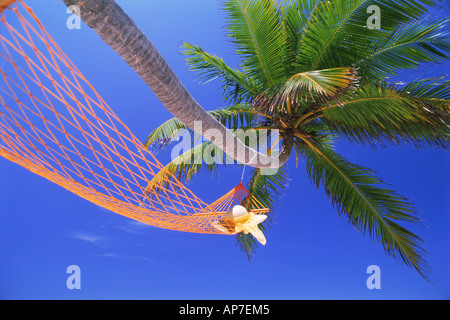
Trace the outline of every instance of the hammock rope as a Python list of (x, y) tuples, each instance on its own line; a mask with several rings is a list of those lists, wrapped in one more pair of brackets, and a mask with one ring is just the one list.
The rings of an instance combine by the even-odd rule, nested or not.
[[(151, 152), (147, 151), (126, 125), (122, 122), (47, 32), (32, 10), (22, 1), (0, 0), (1, 21), (0, 48), (0, 155), (5, 158), (57, 184), (83, 198), (111, 211), (156, 227), (188, 232), (218, 234), (223, 233), (213, 226), (221, 220), (229, 208), (235, 205), (242, 205), (255, 214), (268, 212), (241, 184), (209, 206), (172, 175), (167, 174), (167, 181), (148, 197), (147, 184), (164, 167)], [(228, 229), (230, 235), (234, 233), (231, 225)], [(147, 196), (148, 201), (142, 202), (143, 195)]]

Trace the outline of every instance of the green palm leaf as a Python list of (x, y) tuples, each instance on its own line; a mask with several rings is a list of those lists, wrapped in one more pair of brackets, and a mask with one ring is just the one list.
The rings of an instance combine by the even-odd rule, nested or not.
[(284, 111), (290, 113), (294, 110), (298, 110), (298, 106), (303, 102), (314, 102), (330, 100), (331, 98), (348, 90), (355, 90), (358, 85), (358, 80), (355, 70), (350, 68), (332, 68), (334, 69), (319, 70), (295, 74), (287, 80), (284, 84), (267, 90), (256, 98), (253, 104), (254, 107), (266, 113), (272, 113), (275, 109)]
[(224, 95), (224, 100), (229, 100), (235, 103), (246, 101), (253, 96), (257, 94), (260, 89), (255, 81), (246, 76), (240, 71), (228, 66), (223, 60), (223, 59), (208, 53), (203, 50), (199, 46), (186, 43), (182, 45), (183, 50), (183, 54), (187, 56), (186, 62), (191, 69), (199, 74), (201, 80), (206, 83), (219, 78), (223, 83)]
[(366, 77), (373, 76), (380, 78), (390, 75), (397, 75), (401, 69), (407, 69), (416, 68), (421, 64), (431, 62), (441, 62), (446, 60), (450, 51), (450, 39), (448, 31), (448, 25), (449, 19), (446, 18), (439, 21), (415, 20), (399, 28), (388, 38), (379, 43), (376, 49), (372, 52), (368, 52), (360, 61), (356, 62), (356, 66), (364, 70)]
[(263, 87), (267, 86), (272, 86), (285, 79), (285, 68), (281, 49), (284, 42), (284, 34), (280, 22), (281, 16), (277, 0), (228, 0), (223, 2), (223, 7), (227, 14), (227, 27), (229, 34), (237, 48), (236, 52), (242, 59), (242, 65), (244, 72), (247, 76), (260, 82)]
[(287, 68), (287, 74), (295, 74), (297, 67), (297, 56), (299, 53), (300, 43), (301, 45), (300, 39), (305, 32), (310, 21), (321, 0), (282, 0), (282, 4), (281, 8), (282, 12), (282, 23), (283, 29), (286, 39), (283, 47), (285, 60), (285, 64)]
[(393, 191), (385, 187), (383, 182), (369, 169), (352, 164), (329, 148), (304, 138), (305, 145), (301, 149), (306, 161), (307, 171), (313, 183), (318, 187), (322, 185), (340, 215), (346, 217), (349, 222), (364, 234), (368, 233), (371, 239), (380, 242), (388, 255), (417, 270), (425, 279), (429, 272), (429, 267), (423, 257), (424, 251), (420, 245), (424, 241), (400, 225), (401, 222), (415, 223), (419, 222), (413, 207), (404, 197), (400, 196)]
[(435, 77), (436, 78), (429, 78), (417, 80), (410, 83), (403, 87), (402, 92), (406, 93), (413, 97), (417, 97), (428, 100), (435, 101), (439, 100), (448, 104), (449, 104), (450, 94), (450, 80), (446, 80), (444, 76), (439, 78)]
[(148, 136), (144, 145), (148, 149), (154, 149), (154, 151), (158, 151), (163, 149), (174, 140), (177, 140), (178, 138), (187, 128), (185, 124), (176, 118), (171, 118), (162, 124), (152, 131), (150, 135)]
[[(249, 105), (245, 104), (237, 104), (226, 107), (210, 111), (208, 112), (224, 125), (231, 129), (235, 129), (241, 126), (248, 126), (256, 122), (265, 117), (265, 115), (256, 111), (251, 109)], [(186, 125), (176, 118), (171, 118), (158, 127), (148, 136), (144, 145), (147, 148), (152, 148), (156, 151), (160, 150), (164, 148), (173, 141), (176, 140), (187, 131), (191, 134), (193, 140), (199, 139), (198, 135), (194, 134), (194, 132), (186, 127)]]
[(386, 85), (374, 86), (365, 86), (359, 89), (355, 93), (339, 103), (322, 108), (323, 120), (329, 127), (332, 133), (336, 133), (352, 141), (373, 146), (389, 144), (396, 145), (403, 143), (408, 143), (420, 147), (429, 147), (445, 149), (450, 149), (450, 113), (444, 108), (449, 106), (450, 87), (449, 81), (442, 83), (426, 84), (422, 83), (413, 83), (402, 89)]
[[(419, 1), (393, 0), (337, 0), (333, 1), (321, 1), (311, 20), (308, 24), (306, 32), (301, 37), (301, 44), (298, 62), (302, 67), (301, 71), (306, 71), (352, 65), (356, 61), (365, 57), (371, 52), (375, 52), (378, 42), (388, 40), (395, 31), (405, 23), (417, 18), (426, 12), (424, 5), (433, 5), (434, 1), (429, 0)], [(382, 30), (370, 29), (366, 27), (368, 17), (367, 8), (371, 5), (377, 5), (382, 10)]]

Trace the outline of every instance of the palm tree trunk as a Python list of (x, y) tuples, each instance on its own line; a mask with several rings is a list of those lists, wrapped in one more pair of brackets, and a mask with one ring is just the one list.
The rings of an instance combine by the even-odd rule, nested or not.
[[(202, 108), (189, 93), (163, 57), (148, 38), (141, 31), (133, 21), (114, 0), (62, 0), (67, 6), (76, 5), (80, 7), (81, 19), (101, 37), (105, 43), (112, 47), (135, 71), (152, 90), (168, 111), (181, 121), (188, 127), (212, 142), (228, 155), (239, 162), (258, 168), (270, 168), (275, 169), (283, 165), (289, 159), (293, 145), (293, 131), (288, 130), (284, 133), (282, 147), (279, 157), (268, 156), (248, 147), (229, 130)], [(197, 128), (193, 125), (196, 121), (201, 121), (201, 128)], [(215, 139), (219, 133), (223, 139)]]

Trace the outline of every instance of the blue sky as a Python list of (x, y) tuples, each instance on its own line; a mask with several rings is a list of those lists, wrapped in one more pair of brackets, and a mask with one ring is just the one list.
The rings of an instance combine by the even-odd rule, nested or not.
[[(435, 150), (417, 150), (411, 147), (382, 149), (375, 151), (341, 141), (336, 148), (352, 162), (372, 168), (397, 191), (415, 203), (427, 226), (408, 226), (426, 241), (427, 258), (433, 269), (431, 285), (418, 274), (386, 256), (381, 246), (364, 237), (336, 213), (323, 192), (317, 190), (310, 184), (301, 160), (297, 169), (293, 158), (289, 163), (290, 186), (277, 204), (276, 222), (266, 234), (267, 246), (259, 248), (251, 263), (237, 247), (233, 237), (183, 233), (150, 227), (105, 210), (4, 159), (0, 159), (0, 298), (6, 299), (450, 299), (450, 278), (449, 153)], [(138, 76), (83, 23), (81, 30), (67, 30), (66, 25), (66, 8), (62, 2), (29, 0), (30, 4), (49, 32), (121, 119), (126, 123), (138, 138), (143, 140), (153, 128), (168, 119), (170, 115)], [(194, 74), (188, 71), (178, 50), (183, 41), (199, 45), (204, 49), (223, 57), (231, 64), (236, 63), (231, 46), (225, 37), (224, 18), (217, 1), (154, 0), (150, 1), (117, 1), (158, 48), (195, 98), (208, 110), (223, 106), (216, 84), (199, 85)], [(189, 187), (205, 201), (213, 201), (240, 182), (241, 168), (221, 169), (219, 180), (203, 175), (197, 176)], [(77, 264), (81, 270), (81, 290), (71, 290), (66, 288), (66, 267)], [(377, 264), (381, 270), (381, 290), (368, 290), (366, 268)], [(449, 70), (447, 65), (424, 69), (417, 74), (426, 77), (445, 74)], [(168, 161), (168, 154), (157, 155), (164, 164)]]

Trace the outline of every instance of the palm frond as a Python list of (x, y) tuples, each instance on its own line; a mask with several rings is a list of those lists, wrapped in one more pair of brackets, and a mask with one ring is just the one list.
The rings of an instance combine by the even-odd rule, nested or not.
[(283, 64), (282, 51), (282, 44), (285, 43), (281, 25), (281, 15), (278, 2), (275, 0), (227, 0), (222, 2), (224, 11), (227, 13), (227, 28), (229, 32), (229, 36), (236, 46), (236, 52), (242, 59), (242, 67), (246, 75), (253, 79), (258, 79), (263, 87), (272, 86), (285, 79), (285, 69)]
[(218, 120), (224, 125), (231, 129), (237, 130), (235, 129), (242, 127), (247, 127), (253, 125), (261, 119), (259, 118), (264, 118), (264, 115), (254, 110), (247, 104), (237, 104), (228, 107), (214, 110), (209, 113)]
[(163, 149), (174, 140), (177, 140), (179, 136), (183, 134), (183, 132), (188, 129), (185, 124), (176, 118), (171, 118), (155, 129), (150, 134), (146, 139), (144, 146), (148, 149), (154, 149), (154, 151), (159, 151)]
[(225, 63), (223, 59), (206, 52), (197, 45), (192, 45), (185, 42), (182, 47), (183, 49), (182, 53), (187, 57), (186, 62), (191, 70), (195, 71), (199, 75), (200, 79), (204, 84), (217, 79), (221, 81), (223, 90), (224, 100), (235, 103), (248, 101), (251, 97), (256, 95), (259, 91), (258, 84), (253, 80), (245, 75), (240, 71), (229, 66)]
[(438, 63), (447, 60), (450, 49), (449, 23), (450, 19), (446, 18), (438, 21), (422, 20), (416, 20), (404, 25), (399, 28), (388, 38), (378, 43), (376, 48), (355, 64), (358, 67), (364, 70), (365, 77), (372, 77), (382, 78), (388, 75), (398, 75), (402, 69), (413, 69), (425, 63)]
[(282, 167), (276, 172), (271, 172), (270, 174), (264, 173), (264, 169), (254, 169), (250, 172), (249, 177), (249, 181), (247, 187), (250, 193), (263, 205), (267, 208), (273, 213), (274, 208), (274, 203), (282, 196), (282, 192), (287, 188), (289, 180), (287, 176), (287, 167)]
[(383, 146), (387, 144), (396, 145), (407, 143), (420, 147), (429, 147), (445, 149), (450, 149), (450, 115), (448, 111), (450, 92), (449, 81), (443, 83), (425, 84), (421, 82), (411, 84), (402, 89), (384, 84), (376, 86), (364, 86), (343, 101), (323, 108), (323, 121), (330, 126), (331, 132), (336, 133), (354, 142), (367, 144), (373, 147), (379, 145)]
[(294, 109), (303, 102), (321, 102), (332, 99), (333, 97), (343, 93), (348, 90), (355, 90), (358, 85), (358, 78), (354, 69), (350, 68), (335, 68), (331, 69), (319, 70), (295, 74), (291, 77), (281, 86), (270, 88), (256, 98), (253, 104), (255, 108), (263, 112), (270, 113), (275, 109), (278, 111), (282, 110), (286, 112), (290, 109)]
[(383, 182), (376, 176), (372, 170), (351, 163), (333, 151), (329, 148), (304, 139), (306, 146), (301, 149), (306, 161), (306, 169), (313, 183), (318, 187), (323, 186), (328, 196), (340, 215), (347, 218), (348, 222), (364, 234), (368, 233), (372, 240), (381, 243), (386, 253), (404, 264), (417, 270), (424, 278), (428, 277), (429, 267), (423, 256), (425, 252), (421, 247), (422, 239), (400, 225), (401, 222), (416, 223), (420, 222), (414, 209), (407, 199), (387, 188)]
[(296, 71), (297, 67), (297, 56), (299, 52), (300, 42), (301, 37), (306, 30), (309, 22), (312, 19), (314, 12), (318, 7), (318, 4), (323, 0), (282, 0), (281, 3), (283, 33), (284, 31), (286, 39), (283, 46), (285, 62), (286, 72), (289, 75), (297, 73)]
[(441, 100), (450, 103), (450, 80), (443, 76), (441, 77), (427, 78), (423, 79), (419, 79), (408, 84), (403, 87), (401, 91), (413, 97), (418, 97), (422, 99), (437, 100)]
[[(191, 134), (192, 139), (196, 140), (201, 138), (191, 130), (186, 127), (186, 125), (176, 118), (171, 118), (155, 129), (151, 133), (147, 138), (144, 145), (147, 148), (152, 148), (156, 151), (163, 149), (174, 140), (178, 140), (178, 138), (188, 132)], [(261, 118), (264, 118), (264, 115), (252, 109), (248, 104), (241, 104), (232, 105), (227, 107), (209, 111), (209, 113), (227, 127), (233, 129), (243, 126), (248, 126), (253, 124)]]
[[(301, 71), (306, 71), (344, 66), (348, 66), (375, 51), (379, 43), (388, 40), (395, 31), (404, 24), (423, 15), (427, 10), (424, 5), (433, 5), (435, 1), (429, 0), (417, 1), (395, 0), (336, 0), (332, 1), (321, 1), (308, 25), (306, 32), (301, 37), (301, 44), (298, 62), (302, 67)], [(381, 22), (382, 26), (381, 30), (366, 28), (368, 16), (366, 9), (370, 5), (377, 5), (381, 10)]]

